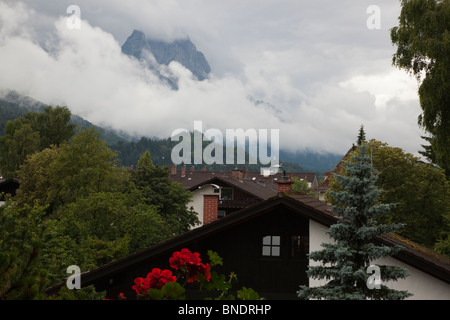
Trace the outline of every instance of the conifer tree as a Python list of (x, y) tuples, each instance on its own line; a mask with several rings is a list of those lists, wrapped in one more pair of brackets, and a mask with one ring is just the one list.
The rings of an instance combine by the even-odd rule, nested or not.
[(359, 133), (357, 139), (357, 144), (360, 145), (364, 143), (366, 139), (365, 134), (364, 127), (362, 124), (360, 127)]
[[(375, 260), (383, 257), (392, 256), (402, 248), (375, 244), (375, 237), (393, 232), (402, 226), (398, 224), (377, 224), (376, 218), (388, 213), (393, 205), (379, 203), (378, 198), (381, 192), (375, 185), (377, 178), (372, 167), (370, 158), (366, 153), (368, 147), (364, 144), (360, 144), (358, 153), (354, 155), (353, 161), (346, 162), (347, 176), (334, 175), (341, 187), (338, 192), (330, 191), (331, 195), (336, 201), (333, 210), (339, 218), (338, 222), (330, 227), (327, 233), (334, 242), (322, 244), (323, 249), (309, 254), (310, 259), (322, 263), (315, 266), (310, 266), (307, 274), (310, 279), (327, 280), (326, 285), (315, 287), (301, 286), (297, 293), (300, 298), (307, 299), (403, 299), (411, 295), (406, 291), (402, 291), (391, 289), (381, 283), (374, 288), (368, 285), (368, 279), (372, 274), (367, 271)], [(397, 266), (379, 266), (381, 281), (395, 281), (408, 276), (407, 270)]]

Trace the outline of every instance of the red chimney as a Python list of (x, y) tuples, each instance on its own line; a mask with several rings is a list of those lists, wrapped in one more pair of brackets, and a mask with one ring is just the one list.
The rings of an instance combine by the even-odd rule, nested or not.
[(177, 170), (176, 165), (173, 165), (171, 168), (171, 175), (176, 175)]
[(219, 219), (218, 218), (218, 195), (209, 195), (205, 194), (203, 197), (204, 202), (203, 205), (203, 223), (204, 225)]
[(291, 186), (293, 182), (292, 180), (278, 180), (276, 181), (277, 185), (277, 191), (280, 192), (290, 192), (291, 190)]
[(233, 169), (232, 172), (232, 178), (237, 179), (237, 180), (242, 181), (244, 176), (244, 174), (242, 170), (237, 169)]
[(206, 172), (206, 167), (204, 167), (206, 166), (202, 167), (202, 172)]
[(186, 173), (186, 167), (184, 164), (181, 168), (181, 177), (185, 177)]

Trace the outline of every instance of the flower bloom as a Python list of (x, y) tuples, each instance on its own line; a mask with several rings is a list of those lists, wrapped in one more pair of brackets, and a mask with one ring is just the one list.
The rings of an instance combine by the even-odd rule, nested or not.
[(211, 276), (210, 271), (210, 265), (201, 263), (201, 260), (197, 252), (193, 253), (184, 247), (181, 251), (177, 251), (173, 253), (173, 255), (169, 260), (170, 265), (173, 269), (178, 270), (183, 273), (186, 277), (189, 284), (195, 281), (199, 281), (198, 274), (202, 274), (208, 282)]
[(150, 273), (148, 273), (146, 278), (139, 277), (134, 280), (135, 285), (131, 288), (136, 291), (137, 294), (146, 294), (149, 289), (160, 289), (168, 282), (176, 282), (176, 276), (174, 276), (170, 270), (162, 270), (158, 268), (154, 268)]

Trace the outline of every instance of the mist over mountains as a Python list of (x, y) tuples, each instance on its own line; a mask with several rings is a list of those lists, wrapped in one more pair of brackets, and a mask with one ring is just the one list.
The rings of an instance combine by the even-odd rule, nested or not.
[[(211, 73), (211, 68), (206, 58), (202, 52), (198, 51), (194, 43), (188, 38), (176, 40), (169, 42), (148, 38), (142, 31), (134, 30), (121, 47), (122, 53), (139, 61), (142, 67), (157, 75), (161, 81), (166, 83), (170, 90), (178, 90), (178, 77), (171, 72), (170, 63), (177, 63), (191, 72), (194, 81), (199, 81), (207, 80)], [(143, 136), (135, 136), (105, 125), (92, 123), (72, 112), (72, 122), (81, 127), (89, 127), (94, 126), (101, 134), (106, 143), (118, 152), (120, 163), (127, 166), (136, 164), (141, 153), (150, 148), (154, 156), (155, 164), (164, 165), (170, 164), (170, 146), (175, 143), (169, 143), (170, 138), (158, 138)], [(325, 171), (331, 171), (343, 155), (331, 153), (320, 153), (309, 151), (295, 153), (280, 149), (280, 162), (288, 163), (293, 170), (301, 170), (315, 172), (321, 177)], [(48, 104), (40, 102), (13, 90), (2, 90), (0, 94), (0, 134), (2, 134), (7, 121), (21, 116), (28, 111), (42, 111)], [(280, 119), (284, 116), (282, 111), (275, 106), (262, 100), (256, 99), (248, 95), (246, 99), (258, 109), (265, 110), (275, 117)]]
[[(112, 128), (104, 128), (90, 122), (75, 114), (72, 114), (71, 122), (81, 128), (86, 127), (88, 128), (93, 127), (100, 132), (101, 136), (112, 149), (117, 152), (120, 165), (127, 166), (135, 166), (141, 154), (147, 150), (151, 151), (152, 159), (156, 165), (171, 165), (170, 157), (171, 149), (177, 142), (172, 142), (168, 136), (165, 140), (153, 137), (133, 137), (124, 132), (119, 131)], [(319, 180), (323, 175), (325, 171), (331, 171), (343, 156), (331, 153), (300, 152), (294, 153), (283, 150), (280, 150), (280, 159), (288, 171), (302, 171), (317, 172)], [(22, 117), (27, 111), (42, 112), (48, 104), (43, 103), (27, 96), (22, 95), (15, 91), (4, 90), (0, 92), (0, 135), (4, 135), (4, 130), (7, 121)], [(223, 166), (217, 165), (216, 167), (210, 166), (211, 171)], [(227, 170), (231, 170), (234, 166), (229, 166)], [(249, 169), (256, 169), (251, 167)]]
[(201, 81), (206, 79), (211, 71), (209, 64), (202, 52), (198, 51), (196, 47), (189, 38), (187, 39), (176, 40), (172, 42), (165, 42), (160, 40), (148, 39), (144, 33), (135, 29), (128, 38), (121, 48), (123, 53), (134, 57), (139, 60), (147, 63), (148, 67), (159, 75), (160, 79), (165, 80), (173, 89), (177, 89), (177, 79), (172, 76), (164, 67), (174, 61), (179, 63), (187, 69), (190, 70), (197, 80)]

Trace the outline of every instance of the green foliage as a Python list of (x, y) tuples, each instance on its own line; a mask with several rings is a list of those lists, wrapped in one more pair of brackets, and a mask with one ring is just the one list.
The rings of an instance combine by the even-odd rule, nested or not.
[(37, 151), (39, 146), (39, 134), (33, 131), (31, 125), (26, 123), (25, 124), (19, 119), (7, 122), (5, 136), (0, 138), (0, 169), (4, 178), (7, 179), (15, 177), (20, 164), (24, 162), (27, 156)]
[(188, 209), (187, 205), (191, 199), (192, 195), (189, 191), (185, 191), (183, 185), (171, 181), (169, 177), (169, 172), (167, 168), (153, 165), (149, 152), (145, 151), (138, 162), (137, 168), (131, 173), (130, 180), (142, 194), (144, 200), (147, 205), (155, 206), (162, 218), (166, 221), (173, 227), (176, 234), (188, 231), (193, 226), (199, 222), (196, 214), (192, 209)]
[(20, 166), (26, 159), (29, 155), (54, 145), (58, 146), (72, 137), (74, 133), (74, 125), (68, 124), (71, 114), (67, 107), (59, 107), (53, 108), (49, 106), (42, 113), (30, 112), (26, 113), (22, 118), (17, 118), (6, 123), (5, 134), (0, 140), (0, 169), (5, 178), (10, 178), (15, 177)]
[[(376, 185), (382, 192), (379, 198), (380, 202), (396, 204), (388, 214), (378, 219), (380, 223), (401, 223), (405, 226), (396, 232), (402, 236), (419, 244), (432, 248), (434, 244), (447, 238), (450, 230), (449, 224), (444, 222), (445, 216), (450, 216), (450, 185), (446, 178), (444, 170), (422, 162), (416, 157), (411, 154), (403, 152), (400, 148), (395, 148), (374, 139), (369, 142), (371, 153), (371, 160), (378, 175)], [(337, 191), (341, 189), (335, 178), (331, 178), (330, 190)], [(328, 202), (335, 204), (335, 200), (329, 192), (326, 196)], [(340, 175), (349, 175), (345, 170)]]
[(312, 188), (310, 188), (307, 180), (296, 178), (298, 177), (294, 177), (292, 178), (293, 182), (291, 189), (294, 193), (295, 192), (302, 194), (306, 194), (311, 195), (316, 197), (317, 196), (316, 193), (313, 192)]
[(155, 289), (151, 289), (148, 291), (149, 297), (150, 299), (157, 300), (184, 300), (185, 298), (185, 294), (186, 290), (182, 285), (177, 282), (168, 282), (159, 290)]
[(366, 138), (364, 130), (364, 126), (362, 125), (361, 125), (358, 135), (357, 140), (357, 144), (358, 146), (364, 144), (366, 140)]
[(42, 150), (53, 145), (58, 146), (67, 141), (75, 134), (75, 124), (69, 124), (71, 117), (71, 112), (66, 106), (53, 108), (52, 106), (47, 106), (43, 112), (29, 112), (24, 115), (24, 119), (25, 123), (30, 123), (34, 131), (38, 133), (40, 137), (40, 145), (39, 150)]
[[(39, 296), (44, 288), (56, 283), (67, 277), (66, 270), (69, 265), (76, 265), (85, 271), (95, 268), (162, 241), (187, 229), (197, 218), (194, 212), (185, 209), (191, 195), (180, 185), (171, 183), (168, 177), (167, 169), (153, 166), (149, 153), (144, 155), (134, 175), (116, 165), (115, 155), (101, 138), (94, 128), (80, 130), (71, 139), (39, 151), (39, 146), (27, 156), (17, 172), (21, 185), (11, 206), (7, 211), (9, 217), (34, 207), (39, 208), (40, 227), (52, 226), (37, 242), (39, 255), (28, 256), (21, 251), (32, 250), (23, 234), (29, 232), (30, 237), (36, 233), (33, 228), (40, 228), (28, 221), (9, 219), (0, 228), (6, 231), (0, 234), (0, 245), (10, 244), (12, 237), (8, 230), (23, 228), (15, 246), (2, 250), (1, 262), (4, 269), (2, 290), (2, 297), (25, 299)], [(29, 123), (23, 124), (23, 119), (8, 123), (10, 131), (15, 133), (27, 130), (32, 134), (39, 136), (35, 131), (29, 130), (33, 123), (41, 123), (41, 117), (32, 114), (27, 117)], [(36, 292), (24, 294), (8, 288), (11, 284), (20, 289), (24, 278), (37, 283), (33, 287)], [(45, 278), (38, 279), (35, 270), (45, 270)]]
[(8, 299), (12, 300), (23, 299), (35, 299), (41, 297), (47, 281), (47, 271), (43, 259), (42, 250), (44, 245), (51, 235), (54, 228), (54, 222), (43, 220), (44, 212), (44, 208), (38, 206), (19, 208), (12, 203), (7, 203), (7, 205), (0, 208), (0, 299)]
[[(310, 266), (307, 274), (310, 279), (329, 280), (325, 285), (316, 287), (301, 286), (298, 292), (299, 297), (305, 299), (403, 299), (409, 296), (408, 292), (390, 289), (382, 284), (381, 289), (370, 290), (366, 284), (368, 277), (366, 271), (373, 261), (382, 257), (391, 256), (401, 249), (397, 247), (377, 246), (372, 242), (376, 237), (395, 231), (402, 226), (398, 224), (385, 225), (377, 222), (377, 218), (388, 214), (393, 205), (378, 202), (381, 191), (375, 184), (377, 177), (371, 164), (371, 158), (366, 154), (367, 146), (363, 144), (359, 148), (358, 153), (352, 155), (355, 161), (348, 161), (345, 165), (347, 175), (334, 175), (341, 188), (339, 191), (329, 191), (335, 202), (333, 210), (340, 219), (337, 223), (331, 226), (327, 233), (334, 242), (322, 244), (323, 249), (309, 254), (309, 259), (322, 262), (316, 266)], [(381, 276), (383, 281), (395, 281), (408, 275), (407, 270), (398, 267), (388, 266), (382, 266)]]
[(49, 300), (81, 300), (85, 301), (94, 300), (104, 300), (106, 297), (106, 291), (101, 292), (97, 292), (94, 286), (90, 285), (91, 286), (84, 287), (80, 289), (74, 290), (70, 290), (64, 285), (60, 290), (58, 295), (49, 297)]
[(242, 300), (260, 300), (260, 297), (258, 293), (254, 290), (250, 288), (243, 287), (242, 289), (237, 291), (237, 297)]
[(70, 142), (62, 144), (56, 157), (49, 167), (50, 175), (50, 198), (58, 204), (65, 203), (69, 203), (76, 200), (77, 198), (86, 196), (92, 193), (106, 191), (112, 191), (116, 187), (121, 175), (114, 162), (115, 155), (101, 138), (94, 128), (88, 129), (83, 128)]
[(397, 46), (397, 50), (393, 58), (393, 64), (400, 68), (405, 70), (417, 77), (418, 81), (422, 81), (418, 90), (422, 112), (419, 118), (419, 124), (432, 135), (431, 147), (435, 156), (436, 163), (446, 171), (447, 178), (450, 177), (450, 113), (447, 108), (450, 103), (450, 31), (450, 1), (446, 0), (441, 1), (435, 0), (401, 0), (402, 9), (399, 18), (399, 25), (391, 29), (391, 39), (393, 44)]

